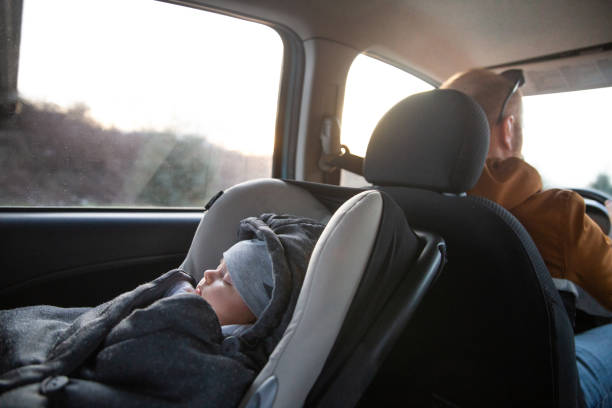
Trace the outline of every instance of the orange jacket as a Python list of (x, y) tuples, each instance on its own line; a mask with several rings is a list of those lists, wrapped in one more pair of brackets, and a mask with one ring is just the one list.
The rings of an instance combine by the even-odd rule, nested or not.
[(572, 191), (557, 189), (542, 191), (542, 182), (538, 171), (520, 158), (502, 159), (487, 159), (485, 167), (477, 184), (469, 193), (487, 198), (496, 202), (511, 212), (523, 225), (530, 234), (553, 277), (571, 280), (583, 288), (609, 310), (612, 310), (612, 242), (592, 219), (585, 214), (585, 202), (580, 195)]

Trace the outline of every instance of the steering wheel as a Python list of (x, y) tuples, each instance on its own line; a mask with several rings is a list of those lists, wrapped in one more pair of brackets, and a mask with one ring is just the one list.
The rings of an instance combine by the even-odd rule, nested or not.
[(608, 200), (612, 200), (612, 196), (604, 192), (598, 190), (581, 188), (572, 188), (571, 190), (575, 191), (584, 198), (586, 206), (586, 212), (601, 228), (605, 234), (612, 237), (610, 216), (604, 202)]

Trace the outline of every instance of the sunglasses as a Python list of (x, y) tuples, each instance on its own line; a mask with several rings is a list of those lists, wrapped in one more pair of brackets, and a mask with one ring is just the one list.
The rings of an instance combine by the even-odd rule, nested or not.
[(512, 88), (503, 102), (497, 122), (500, 123), (503, 119), (505, 110), (508, 103), (513, 94), (522, 86), (524, 85), (525, 81), (524, 75), (522, 69), (512, 69), (504, 71), (500, 75), (506, 79), (513, 84)]

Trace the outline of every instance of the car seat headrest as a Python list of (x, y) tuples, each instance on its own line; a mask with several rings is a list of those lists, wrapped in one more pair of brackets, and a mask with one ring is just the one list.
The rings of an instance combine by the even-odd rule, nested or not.
[(462, 193), (472, 188), (481, 174), (489, 147), (489, 126), (483, 109), (470, 97), (456, 90), (435, 90), (413, 95), (403, 100), (393, 107), (380, 121), (374, 131), (369, 143), (364, 164), (364, 176), (371, 183), (378, 185), (387, 185), (413, 187), (448, 193)]
[(289, 214), (299, 215), (316, 220), (325, 224), (331, 216), (330, 211), (309, 192), (301, 188), (277, 179), (257, 179), (235, 185), (228, 189), (215, 201), (213, 206), (204, 214), (196, 232), (187, 255), (180, 268), (187, 272), (197, 280), (201, 279), (205, 269), (216, 266), (224, 251), (238, 241), (237, 228), (241, 220), (247, 217), (264, 213)]

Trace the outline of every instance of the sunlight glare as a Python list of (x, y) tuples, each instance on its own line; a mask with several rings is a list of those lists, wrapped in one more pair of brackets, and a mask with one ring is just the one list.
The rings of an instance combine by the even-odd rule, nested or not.
[(355, 58), (349, 71), (346, 86), (342, 119), (342, 143), (347, 145), (353, 154), (364, 156), (370, 137), (378, 122), (387, 111), (398, 102), (411, 94), (431, 90), (433, 86), (418, 78), (398, 68), (374, 58), (361, 54)]
[(203, 136), (214, 143), (249, 154), (271, 155), (273, 149), (278, 93), (282, 60), (282, 43), (278, 34), (267, 26), (190, 8), (149, 0), (53, 0), (26, 0), (24, 4), (19, 84), (19, 92), (28, 100), (56, 104), (65, 109), (80, 103), (87, 105), (91, 117), (105, 127), (115, 127), (124, 131), (145, 130), (165, 131)]

